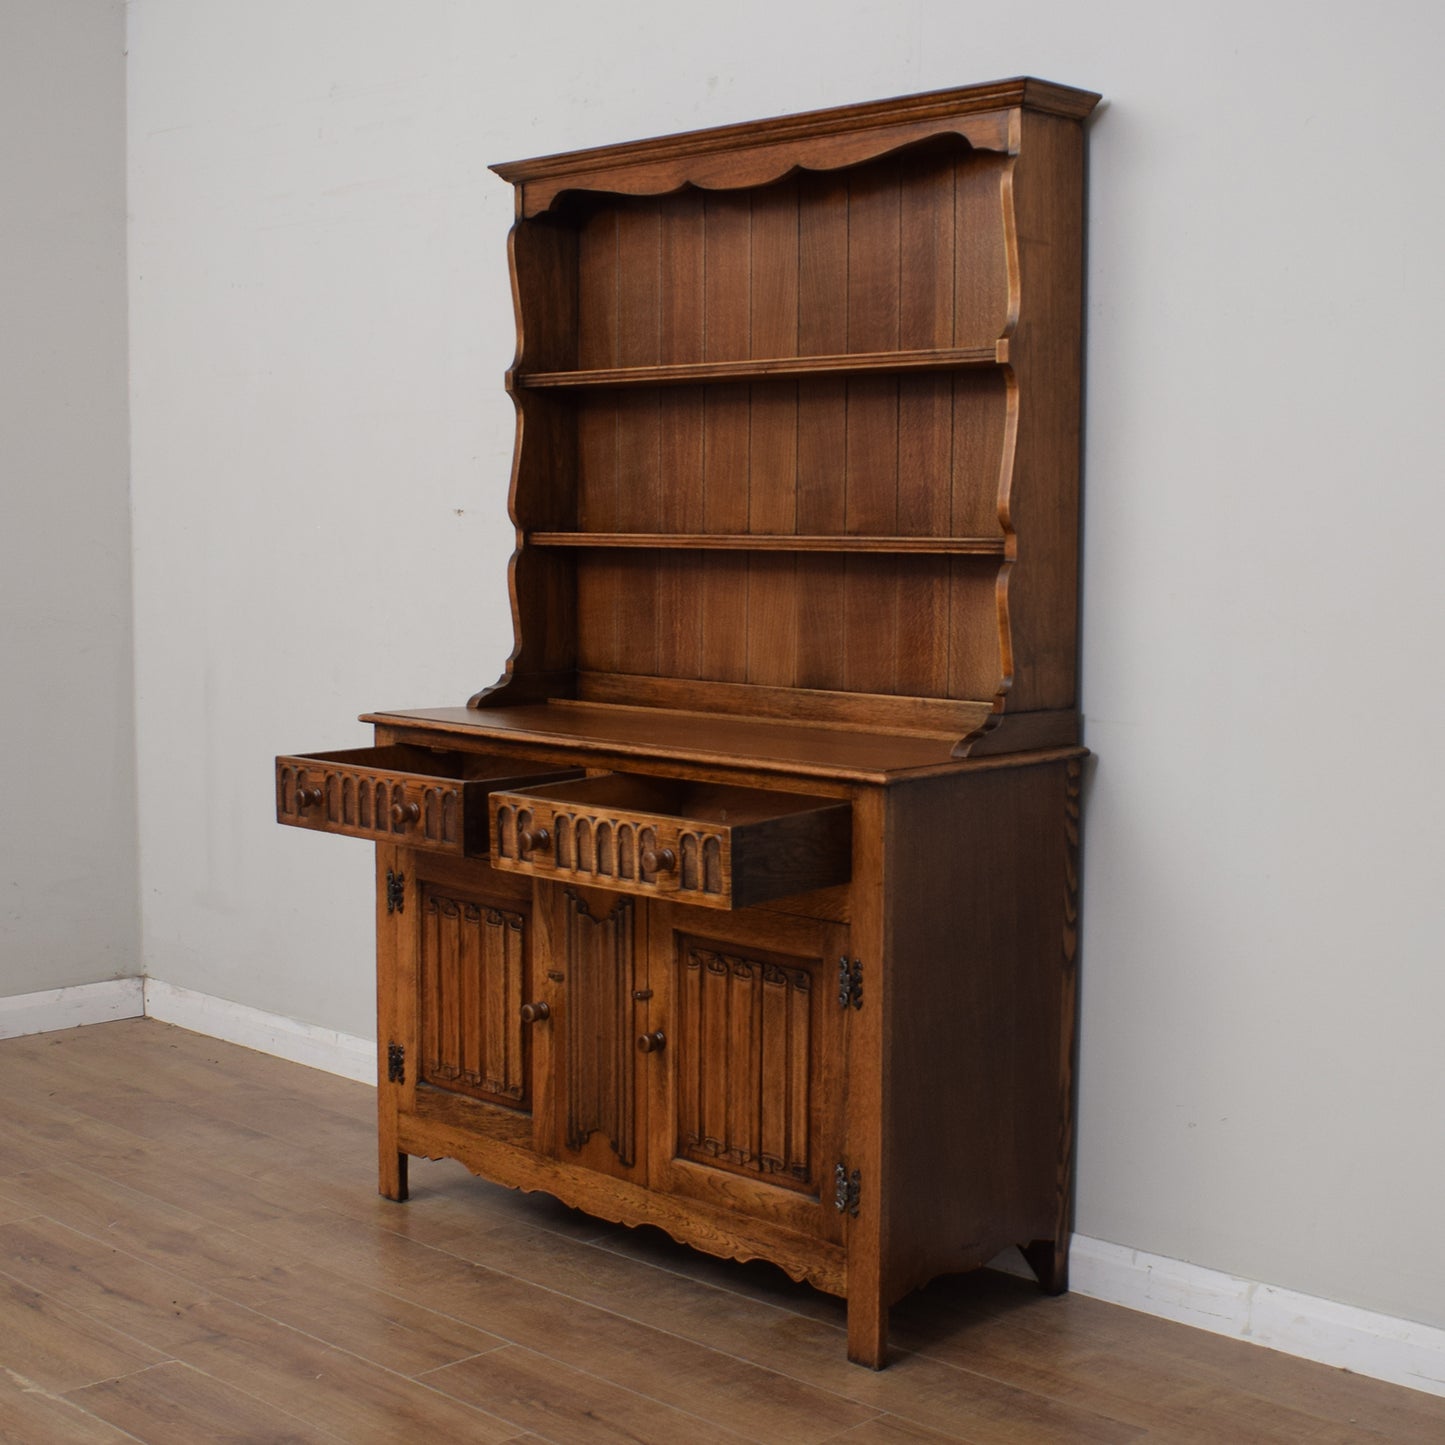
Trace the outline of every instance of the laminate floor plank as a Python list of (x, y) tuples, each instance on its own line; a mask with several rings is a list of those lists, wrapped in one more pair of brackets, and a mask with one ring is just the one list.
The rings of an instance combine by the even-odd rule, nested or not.
[(975, 1445), (971, 1436), (951, 1432), (942, 1432), (906, 1421), (894, 1416), (882, 1415), (835, 1438), (826, 1445)]
[[(335, 1445), (346, 1437), (314, 1426), (242, 1390), (174, 1361), (138, 1373), (71, 1392), (67, 1399), (146, 1445), (267, 1445)], [(56, 1436), (54, 1445), (59, 1445), (69, 1437)], [(42, 1445), (39, 1438), (26, 1445)]]
[(992, 1271), (937, 1281), (894, 1308), (891, 1337), (902, 1346), (976, 1371), (1083, 1399), (1108, 1400), (1128, 1418), (1141, 1418), (1139, 1405), (1184, 1411), (1170, 1418), (1170, 1429), (1186, 1431), (1189, 1411), (1207, 1394), (1211, 1399), (1204, 1426), (1222, 1433), (1247, 1423), (1258, 1439), (1445, 1441), (1445, 1400), (1072, 1294), (1043, 1302), (1031, 1282)]
[(498, 1348), (506, 1343), (498, 1336), (308, 1263), (296, 1266), (278, 1265), (251, 1275), (216, 1280), (213, 1287), (222, 1296), (321, 1341), (393, 1371), (415, 1377)]
[(468, 1238), (492, 1225), (518, 1223), (587, 1243), (601, 1243), (634, 1233), (630, 1228), (589, 1216), (545, 1194), (515, 1191), (477, 1178), (455, 1161), (413, 1159), (410, 1174), (411, 1203), (422, 1202), (424, 1208), (394, 1207), (389, 1217), (392, 1229), (440, 1248), (450, 1248), (454, 1241)]
[(12, 1198), (90, 1238), (111, 1243), (135, 1257), (182, 1274), (194, 1283), (204, 1284), (211, 1278), (247, 1273), (268, 1264), (305, 1262), (296, 1250), (273, 1243), (263, 1246), (255, 1237), (213, 1224), (188, 1211), (170, 1206), (152, 1196), (118, 1184), (80, 1166), (62, 1163), (43, 1171), (24, 1171), (10, 1178), (0, 1178), (0, 1195)]
[(73, 1310), (9, 1277), (0, 1276), (0, 1367), (57, 1394), (114, 1376), (132, 1373), (164, 1359), (165, 1355)]
[(303, 1238), (307, 1251), (327, 1268), (447, 1314), (567, 1364), (735, 1430), (755, 1430), (755, 1438), (782, 1444), (818, 1441), (878, 1412), (763, 1366), (701, 1346), (670, 1333), (383, 1230), (347, 1235), (325, 1218), (294, 1221), (289, 1235)]
[(176, 1358), (213, 1378), (224, 1381), (345, 1439), (351, 1445), (394, 1445), (398, 1438), (453, 1440), (489, 1445), (516, 1437), (519, 1428), (408, 1377), (372, 1363), (227, 1300), (193, 1305), (187, 1313), (200, 1330), (196, 1337), (175, 1349)]
[(0, 1274), (93, 1321), (164, 1353), (193, 1336), (193, 1327), (187, 1324), (187, 1309), (211, 1295), (175, 1271), (139, 1259), (108, 1243), (79, 1233), (55, 1221), (39, 1217), (0, 1228)]
[[(1201, 1378), (1186, 1360), (1173, 1361), (1170, 1370), (1160, 1371), (1158, 1360), (1136, 1349), (1127, 1350), (1080, 1338), (1041, 1351), (1034, 1339), (1011, 1340), (984, 1320), (960, 1337), (952, 1332), (948, 1348), (937, 1353), (967, 1372), (1019, 1385), (1032, 1393), (1075, 1404), (1183, 1442), (1224, 1437), (1274, 1442), (1316, 1442), (1320, 1445), (1343, 1445), (1387, 1438), (1353, 1424), (1338, 1424), (1304, 1410), (1293, 1409), (1239, 1388)], [(905, 1342), (909, 1339), (906, 1321), (897, 1331)]]
[(1141, 1435), (1143, 1429), (1090, 1409), (1085, 1403), (1027, 1391), (920, 1356), (901, 1357), (885, 1372), (864, 1371), (846, 1362), (844, 1334), (838, 1329), (736, 1293), (715, 1289), (584, 1245), (564, 1243), (515, 1225), (478, 1233), (471, 1241), (454, 1241), (453, 1250), (480, 1263), (491, 1259), (507, 1273), (556, 1292), (768, 1368), (778, 1369), (810, 1386), (934, 1429), (960, 1428), (979, 1442), (1126, 1441)]
[(509, 1346), (438, 1370), (425, 1377), (427, 1382), (465, 1401), (507, 1418), (547, 1439), (573, 1445), (722, 1445), (738, 1445), (755, 1437), (741, 1435), (656, 1400), (569, 1367), (552, 1358), (520, 1347)]
[(78, 1403), (46, 1390), (21, 1376), (12, 1376), (0, 1369), (0, 1445), (131, 1445), (138, 1437), (98, 1418)]
[(411, 1161), (412, 1203), (398, 1206), (375, 1195), (375, 1090), (147, 1020), (132, 1020), (0, 1042), (0, 1072), (10, 1100), (0, 1127), (0, 1438), (30, 1445), (110, 1445), (116, 1442), (454, 1440), (581, 1445), (594, 1441), (840, 1445), (1039, 1445), (1051, 1441), (1361, 1445), (1445, 1441), (1445, 1401), (1072, 1295), (1045, 1300), (1031, 1283), (987, 1271), (936, 1282), (893, 1309), (894, 1363), (878, 1374), (845, 1363), (843, 1305), (760, 1263), (740, 1264), (696, 1253), (649, 1229), (630, 1230), (475, 1179), (454, 1161)]

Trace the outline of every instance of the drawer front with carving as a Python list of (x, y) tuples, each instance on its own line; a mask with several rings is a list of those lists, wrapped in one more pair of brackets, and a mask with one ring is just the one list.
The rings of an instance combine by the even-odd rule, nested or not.
[(851, 865), (851, 810), (847, 803), (833, 799), (716, 784), (624, 774), (608, 774), (545, 786), (495, 792), (491, 799), (493, 868), (723, 909), (739, 908), (849, 881)]
[(511, 788), (579, 776), (579, 770), (542, 770), (509, 758), (395, 744), (276, 758), (277, 821), (293, 826), (469, 857), (487, 853), (487, 796), (494, 788)]

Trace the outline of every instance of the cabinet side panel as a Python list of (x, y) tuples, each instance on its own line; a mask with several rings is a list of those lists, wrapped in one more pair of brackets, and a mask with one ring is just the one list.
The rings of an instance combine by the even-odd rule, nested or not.
[(518, 334), (516, 364), (535, 370), (564, 369), (576, 365), (578, 332), (577, 233), (570, 227), (551, 221), (522, 221), (513, 228), (509, 244)]
[(1073, 706), (1076, 697), (1078, 500), (1082, 350), (1083, 135), (1079, 123), (1025, 112), (1020, 152), (1013, 180), (1020, 271), (1018, 432), (1012, 486), (1007, 502), (1020, 554), (1010, 582), (1009, 605), (1016, 668), (1009, 706), (1011, 712)]
[(890, 1200), (889, 1284), (894, 1296), (934, 1275), (983, 1263), (1001, 1247), (1054, 1236), (1060, 1211), (1060, 1152), (1069, 1146), (1061, 1121), (1060, 1036), (1072, 1032), (1072, 928), (1069, 764), (1064, 761), (907, 784), (890, 792), (886, 835), (890, 862), (886, 931), (888, 1066), (886, 1097)]

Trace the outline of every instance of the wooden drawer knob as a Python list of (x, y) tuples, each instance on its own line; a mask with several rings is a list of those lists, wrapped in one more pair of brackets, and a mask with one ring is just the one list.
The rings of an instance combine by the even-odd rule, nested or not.
[(416, 801), (393, 803), (391, 810), (391, 817), (395, 825), (405, 826), (417, 821), (420, 816), (420, 807)]
[(677, 862), (675, 852), (671, 848), (653, 849), (648, 848), (641, 853), (641, 864), (644, 871), (653, 874), (666, 873), (675, 870)]
[(550, 1006), (544, 1000), (534, 1003), (525, 1004), (521, 1007), (520, 1014), (521, 1019), (526, 1025), (546, 1020), (550, 1017)]
[(519, 832), (518, 839), (520, 852), (524, 854), (536, 851), (546, 851), (551, 842), (551, 836), (547, 828), (541, 827), (534, 830), (524, 828)]
[(665, 1034), (661, 1029), (644, 1034), (639, 1037), (637, 1046), (640, 1052), (647, 1054), (661, 1051), (665, 1047), (666, 1041)]
[(315, 786), (300, 786), (297, 791), (295, 798), (297, 808), (301, 810), (314, 806), (318, 806), (324, 802), (324, 792), (322, 788)]

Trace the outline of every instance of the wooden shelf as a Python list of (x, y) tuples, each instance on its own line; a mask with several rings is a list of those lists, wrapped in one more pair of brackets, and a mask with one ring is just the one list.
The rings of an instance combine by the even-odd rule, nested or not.
[(676, 385), (781, 378), (813, 378), (836, 375), (947, 371), (1003, 365), (1009, 361), (1009, 340), (1004, 338), (984, 347), (873, 352), (811, 356), (762, 358), (741, 360), (516, 374), (514, 384), (531, 389), (561, 389)]
[(526, 533), (526, 540), (532, 546), (601, 549), (660, 549), (853, 553), (934, 554), (1013, 557), (1012, 539), (1004, 537), (970, 537), (721, 533), (709, 534), (619, 533), (566, 531)]

